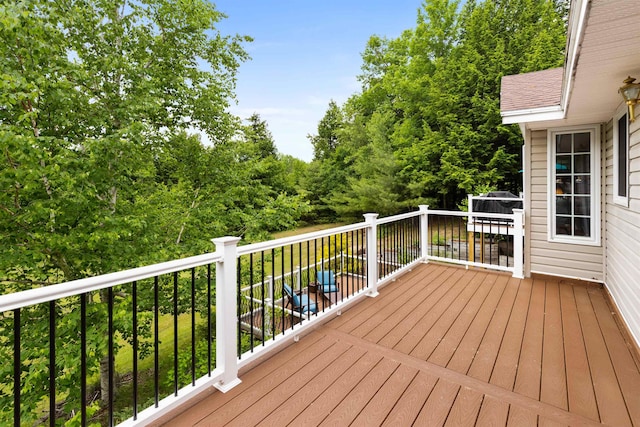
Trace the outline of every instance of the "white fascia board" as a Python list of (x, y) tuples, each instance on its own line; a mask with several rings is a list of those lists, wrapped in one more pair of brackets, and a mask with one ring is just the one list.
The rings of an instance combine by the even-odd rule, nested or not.
[(580, 53), (580, 49), (584, 35), (588, 13), (590, 6), (591, 0), (573, 0), (571, 10), (577, 13), (571, 14), (568, 31), (568, 43), (567, 43), (564, 69), (562, 99), (561, 104), (564, 110), (566, 110), (570, 100), (575, 72)]
[(561, 106), (557, 105), (557, 106), (545, 107), (539, 108), (518, 110), (503, 112), (501, 114), (503, 124), (510, 124), (525, 123), (552, 120), (561, 120), (565, 118), (565, 112)]

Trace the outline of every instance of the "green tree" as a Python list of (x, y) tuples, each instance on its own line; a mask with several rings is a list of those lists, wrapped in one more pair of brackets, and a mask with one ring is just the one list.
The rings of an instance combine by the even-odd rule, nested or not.
[[(27, 0), (0, 4), (0, 75), (0, 233), (3, 237), (0, 258), (1, 280), (6, 292), (103, 273), (138, 265), (162, 257), (164, 248), (157, 241), (168, 221), (156, 221), (156, 201), (185, 198), (184, 205), (191, 206), (198, 194), (197, 187), (157, 187), (155, 161), (167, 144), (178, 139), (196, 149), (184, 132), (194, 128), (204, 131), (214, 144), (224, 147), (235, 130), (235, 118), (226, 111), (234, 89), (234, 76), (240, 62), (248, 57), (240, 45), (246, 38), (221, 36), (214, 25), (223, 17), (211, 3), (201, 0), (170, 2), (159, 0), (143, 1)], [(58, 389), (66, 397), (65, 408), (67, 415), (79, 403), (77, 357), (67, 351), (77, 343), (77, 324), (61, 320), (57, 333), (67, 341), (59, 346)], [(34, 368), (23, 372), (23, 414), (25, 422), (39, 418), (40, 393), (46, 393), (42, 365), (34, 364)], [(47, 341), (46, 328), (37, 326), (43, 319), (41, 306), (23, 312), (23, 318), (31, 339), (23, 341), (25, 357), (38, 361), (36, 346)], [(95, 359), (105, 360), (105, 322), (96, 321), (89, 364), (92, 375), (98, 364)], [(90, 298), (94, 319), (104, 318), (104, 293)], [(72, 320), (78, 308), (62, 302), (55, 307), (60, 317)], [(0, 349), (2, 360), (10, 360), (6, 344)], [(116, 324), (124, 336), (130, 336), (123, 321)], [(102, 373), (103, 399), (107, 394), (104, 369)], [(184, 223), (184, 216), (175, 224), (178, 231)], [(190, 176), (186, 167), (176, 176)], [(11, 405), (3, 402), (0, 406), (4, 412)], [(181, 240), (177, 231), (171, 239)]]
[[(326, 182), (336, 183), (336, 197), (319, 196), (312, 200), (316, 212), (333, 208), (345, 215), (351, 215), (375, 203), (386, 205), (376, 207), (382, 212), (398, 211), (422, 203), (453, 209), (467, 193), (493, 187), (517, 192), (521, 185), (520, 168), (521, 138), (517, 127), (502, 125), (499, 108), (500, 81), (503, 76), (561, 66), (564, 57), (566, 10), (564, 1), (538, 0), (502, 0), (468, 1), (460, 9), (458, 1), (442, 0), (425, 0), (418, 14), (415, 28), (403, 32), (398, 38), (389, 40), (378, 36), (371, 37), (363, 53), (362, 91), (351, 97), (342, 109), (344, 115), (337, 134), (340, 148), (325, 160), (312, 166), (310, 175), (317, 178), (314, 189)], [(377, 193), (377, 201), (366, 203), (365, 198)], [(337, 110), (338, 106), (331, 106), (328, 112)]]

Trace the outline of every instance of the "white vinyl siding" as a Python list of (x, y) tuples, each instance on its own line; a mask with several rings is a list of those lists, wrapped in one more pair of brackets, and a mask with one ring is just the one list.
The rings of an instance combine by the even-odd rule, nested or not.
[(606, 210), (605, 219), (606, 223), (605, 232), (606, 260), (605, 283), (625, 321), (636, 341), (640, 344), (640, 274), (640, 121), (629, 123), (629, 143), (628, 206), (616, 203), (615, 169), (614, 154), (614, 129), (616, 118), (608, 123), (606, 135)]
[[(525, 189), (526, 198), (526, 249), (526, 265), (528, 273), (538, 273), (555, 275), (593, 281), (603, 281), (603, 251), (601, 246), (581, 245), (553, 242), (548, 241), (548, 197), (550, 193), (548, 186), (548, 149), (547, 130), (528, 132), (527, 150), (530, 176), (527, 184), (530, 188)], [(595, 171), (598, 175), (600, 171), (599, 164)]]

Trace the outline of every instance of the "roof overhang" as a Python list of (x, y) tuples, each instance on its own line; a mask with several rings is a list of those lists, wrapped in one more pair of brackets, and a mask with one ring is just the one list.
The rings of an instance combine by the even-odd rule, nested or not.
[[(535, 108), (502, 109), (501, 114), (505, 124), (519, 123), (530, 129), (541, 129), (551, 127), (607, 122), (624, 100), (617, 92), (623, 80), (629, 75), (640, 79), (640, 10), (636, 0), (573, 0), (568, 25), (567, 44), (562, 77), (561, 97), (556, 104)], [(528, 89), (524, 88), (521, 96), (527, 96)]]
[(553, 106), (530, 109), (508, 111), (501, 113), (503, 120), (501, 121), (505, 124), (511, 124), (532, 122), (539, 121), (559, 120), (564, 118), (564, 112), (560, 105)]

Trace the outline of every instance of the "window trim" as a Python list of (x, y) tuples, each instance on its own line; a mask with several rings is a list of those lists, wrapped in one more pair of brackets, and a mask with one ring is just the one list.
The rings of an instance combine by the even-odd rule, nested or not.
[[(600, 125), (590, 125), (563, 127), (548, 129), (547, 134), (547, 187), (548, 191), (547, 198), (547, 229), (549, 242), (573, 244), (592, 246), (600, 246), (601, 241), (601, 144)], [(575, 133), (589, 132), (591, 136), (591, 159), (590, 163), (592, 184), (590, 198), (591, 196), (591, 224), (590, 237), (556, 235), (556, 196), (555, 192), (556, 174), (555, 162), (556, 150), (555, 138), (556, 134)]]
[[(628, 110), (626, 104), (623, 104), (616, 112), (613, 118), (613, 163), (612, 167), (613, 171), (613, 200), (614, 204), (620, 205), (625, 207), (629, 207), (629, 152), (630, 146), (629, 142), (630, 138), (629, 121)], [(626, 161), (627, 165), (626, 172), (626, 196), (619, 196), (619, 174), (620, 172), (618, 167), (619, 161), (619, 138), (618, 121), (624, 116), (626, 116), (626, 127), (627, 131), (626, 140)]]

